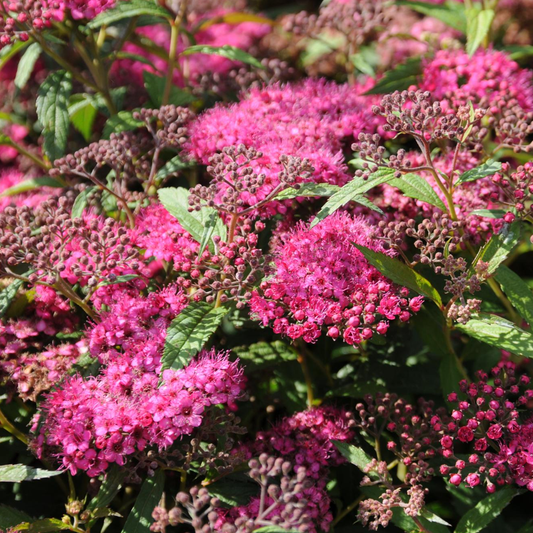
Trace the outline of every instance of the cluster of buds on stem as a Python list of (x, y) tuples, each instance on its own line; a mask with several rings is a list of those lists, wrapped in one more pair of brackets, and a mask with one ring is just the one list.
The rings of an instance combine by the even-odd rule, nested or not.
[(194, 291), (192, 297), (194, 301), (205, 301), (210, 304), (216, 302), (222, 304), (230, 300), (237, 300), (237, 308), (241, 309), (252, 296), (252, 290), (264, 275), (266, 266), (269, 262), (268, 257), (264, 257), (262, 250), (258, 248), (258, 233), (266, 227), (262, 221), (253, 222), (246, 218), (238, 221), (230, 230), (234, 234), (229, 236), (227, 241), (223, 240), (218, 236), (213, 237), (214, 251), (207, 248), (199, 256), (195, 250), (184, 250), (182, 261), (175, 261), (175, 269), (182, 274), (177, 281), (179, 286), (185, 290)]
[(264, 205), (273, 200), (278, 193), (287, 188), (299, 189), (299, 182), (308, 179), (311, 175), (313, 168), (308, 160), (290, 156), (282, 155), (279, 160), (282, 167), (275, 180), (269, 177), (264, 173), (255, 170), (263, 154), (254, 148), (247, 148), (242, 143), (236, 147), (231, 146), (224, 148), (221, 153), (216, 154), (210, 158), (210, 164), (207, 169), (208, 173), (212, 176), (212, 181), (208, 186), (198, 185), (191, 189), (189, 199), (189, 210), (199, 210), (203, 207), (213, 207), (223, 214), (245, 216), (259, 209)]

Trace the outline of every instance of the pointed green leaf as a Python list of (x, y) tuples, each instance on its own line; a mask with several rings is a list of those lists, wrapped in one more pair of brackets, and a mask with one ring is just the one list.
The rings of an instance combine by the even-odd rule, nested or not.
[(109, 9), (101, 13), (88, 23), (89, 29), (95, 29), (105, 25), (107, 26), (125, 19), (129, 19), (143, 15), (166, 19), (170, 20), (175, 18), (170, 13), (159, 4), (149, 0), (132, 0), (128, 1), (120, 1), (116, 3), (114, 8)]
[(490, 9), (484, 9), (480, 10), (476, 8), (466, 10), (467, 20), (467, 37), (466, 50), (470, 57), (472, 56), (483, 42), (489, 33), (495, 14), (494, 10)]
[(508, 351), (517, 355), (533, 358), (533, 334), (520, 328), (511, 322), (495, 315), (484, 314), (480, 314), (470, 319), (466, 324), (458, 324), (454, 327), (459, 330), (478, 340)]
[(0, 503), (0, 528), (5, 529), (16, 526), (21, 523), (29, 522), (33, 519), (29, 515), (24, 512)]
[(216, 47), (218, 46), (214, 46), (199, 44), (201, 45), (194, 45), (187, 48), (180, 55), (189, 55), (197, 53), (201, 53), (211, 55), (218, 55), (228, 59), (248, 64), (260, 69), (264, 69), (265, 68), (258, 59), (241, 49), (233, 46), (227, 45)]
[(370, 90), (365, 93), (366, 95), (381, 94), (385, 94), (397, 91), (407, 90), (411, 85), (416, 85), (419, 77), (422, 73), (421, 59), (417, 57), (408, 59), (408, 60), (392, 69), (386, 71), (383, 77)]
[(471, 212), (471, 215), (479, 216), (481, 217), (493, 219), (500, 219), (504, 217), (507, 211), (500, 209), (478, 209)]
[(489, 263), (488, 273), (493, 274), (516, 246), (520, 239), (520, 223), (517, 221), (509, 225), (506, 223), (498, 234), (492, 236), (488, 243), (480, 250), (476, 259), (476, 263), (480, 260)]
[(427, 279), (420, 275), (413, 269), (399, 260), (369, 249), (361, 245), (353, 244), (362, 253), (369, 263), (379, 270), (383, 275), (399, 285), (407, 287), (416, 292), (434, 301), (440, 307), (442, 307), (442, 301), (440, 295)]
[(19, 183), (3, 191), (3, 192), (0, 196), (1, 197), (11, 196), (34, 190), (41, 187), (50, 187), (59, 188), (64, 186), (54, 178), (47, 176), (42, 177), (29, 179)]
[(36, 468), (21, 464), (11, 464), (9, 465), (0, 465), (0, 482), (8, 482), (17, 483), (54, 477), (65, 472), (62, 471), (52, 471)]
[(354, 199), (357, 201), (357, 198), (367, 191), (376, 186), (389, 181), (394, 180), (394, 169), (379, 169), (375, 172), (366, 180), (356, 177), (331, 196), (324, 206), (321, 209), (311, 223), (310, 229), (328, 216), (332, 214), (338, 209)]
[[(188, 204), (189, 190), (182, 188), (165, 188), (158, 191), (158, 195), (161, 202), (167, 211), (179, 221), (181, 225), (197, 242), (201, 243), (204, 235), (204, 228), (209, 218), (215, 210), (214, 209), (205, 207), (199, 211), (193, 211), (189, 212), (189, 202)], [(226, 228), (221, 219), (217, 216), (215, 228), (212, 234), (219, 235), (224, 241), (226, 238)], [(208, 245), (212, 250), (212, 241)]]
[(73, 205), (71, 212), (71, 216), (74, 220), (74, 218), (81, 218), (90, 198), (96, 191), (96, 186), (89, 186), (84, 189), (76, 198)]
[(464, 7), (461, 3), (450, 0), (443, 4), (431, 4), (427, 2), (419, 1), (409, 1), (397, 0), (395, 3), (402, 6), (406, 6), (420, 13), (437, 19), (443, 22), (447, 25), (463, 33), (466, 31), (466, 20)]
[[(144, 84), (151, 101), (155, 107), (161, 107), (163, 95), (165, 90), (166, 78), (152, 73), (146, 70), (143, 73)], [(198, 98), (185, 90), (172, 85), (169, 96), (168, 103), (177, 106), (183, 106), (195, 101)]]
[(41, 519), (34, 522), (29, 523), (27, 522), (17, 525), (16, 528), (17, 533), (21, 531), (25, 531), (29, 533), (54, 533), (60, 530), (71, 530), (71, 526), (62, 522), (61, 520), (53, 518), (47, 519)]
[(77, 100), (69, 105), (69, 113), (70, 119), (75, 128), (82, 134), (87, 143), (91, 139), (93, 125), (98, 111), (94, 105), (94, 99), (92, 95), (82, 94), (72, 96)]
[(461, 175), (457, 181), (457, 184), (473, 181), (482, 178), (493, 175), (501, 170), (502, 166), (501, 162), (490, 159), (478, 167), (469, 170), (465, 172)]
[(331, 196), (340, 190), (339, 186), (331, 184), (317, 183), (303, 183), (299, 189), (289, 188), (282, 190), (275, 198), (275, 200), (284, 200), (302, 197), (327, 197)]
[(150, 533), (150, 527), (153, 523), (152, 513), (155, 507), (158, 505), (164, 490), (165, 476), (163, 470), (158, 469), (153, 477), (148, 478), (144, 481), (134, 506), (130, 513), (121, 533)]
[(63, 71), (57, 71), (50, 74), (38, 90), (37, 104), (36, 104), (39, 121), (43, 127), (42, 133), (44, 138), (44, 142), (43, 149), (52, 162), (61, 157), (65, 152), (68, 137), (69, 123), (68, 101), (72, 90), (72, 76), (69, 72)]
[(520, 276), (504, 265), (501, 265), (496, 272), (495, 278), (514, 307), (527, 322), (531, 326), (533, 326), (533, 294), (528, 285), (524, 282)]
[(100, 508), (104, 508), (110, 505), (115, 497), (118, 493), (123, 483), (125, 478), (128, 473), (126, 469), (120, 469), (115, 463), (107, 473), (105, 479), (100, 487), (97, 495), (90, 502), (86, 509), (92, 511)]
[(0, 292), (0, 318), (4, 316), (16, 296), (17, 292), (22, 286), (24, 282), (21, 280), (16, 279), (10, 283), (7, 287)]
[(391, 182), (391, 185), (398, 188), (407, 196), (424, 202), (437, 207), (446, 213), (447, 208), (433, 188), (424, 178), (413, 173), (409, 173)]
[(178, 155), (167, 161), (163, 167), (161, 167), (157, 173), (156, 177), (159, 181), (163, 179), (170, 175), (177, 173), (177, 172), (186, 168), (190, 168), (192, 164), (190, 161), (183, 161)]
[(107, 120), (102, 135), (102, 139), (109, 139), (111, 133), (119, 133), (125, 131), (132, 131), (141, 127), (145, 124), (143, 121), (134, 119), (131, 111), (121, 111)]
[(456, 527), (455, 533), (477, 533), (482, 530), (496, 518), (511, 501), (514, 497), (523, 492), (515, 487), (507, 486), (497, 490), (497, 491), (480, 501), (477, 505), (463, 516)]
[(372, 457), (367, 454), (362, 448), (340, 441), (333, 441), (333, 443), (338, 450), (342, 455), (345, 458), (352, 464), (358, 467), (362, 471), (364, 472), (365, 467), (372, 461)]
[(198, 353), (216, 330), (229, 309), (222, 307), (215, 308), (204, 302), (191, 302), (171, 323), (167, 331), (162, 362), (162, 369), (179, 369), (185, 366), (193, 356)]
[(25, 87), (34, 69), (36, 63), (41, 53), (41, 48), (39, 44), (34, 42), (26, 49), (18, 64), (16, 76), (14, 81), (15, 85), (19, 90)]
[(280, 340), (276, 340), (271, 342), (262, 341), (251, 345), (239, 346), (231, 350), (240, 358), (242, 363), (246, 366), (247, 371), (258, 371), (270, 367), (278, 365), (285, 361), (296, 361), (298, 356), (296, 350), (291, 346)]

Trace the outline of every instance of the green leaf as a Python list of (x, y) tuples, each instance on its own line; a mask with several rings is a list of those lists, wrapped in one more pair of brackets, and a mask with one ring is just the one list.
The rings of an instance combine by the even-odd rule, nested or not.
[(6, 46), (0, 49), (0, 70), (15, 56), (21, 51), (31, 45), (31, 41), (18, 41), (12, 44)]
[(480, 314), (470, 319), (466, 324), (457, 324), (456, 328), (461, 331), (478, 340), (505, 350), (517, 355), (533, 358), (533, 334), (520, 328), (511, 322), (495, 315)]
[(89, 142), (92, 135), (93, 125), (98, 111), (94, 104), (94, 100), (92, 96), (93, 95), (82, 94), (78, 95), (74, 95), (78, 99), (69, 106), (69, 113), (70, 119), (75, 128), (82, 134), (86, 142)]
[(204, 302), (191, 302), (171, 323), (167, 331), (162, 362), (162, 369), (179, 369), (185, 366), (193, 356), (198, 353), (216, 330), (228, 311), (224, 306), (216, 308)]
[(360, 53), (357, 53), (350, 56), (350, 60), (357, 70), (358, 70), (364, 74), (373, 78), (376, 74), (374, 68), (367, 60), (364, 54)]
[(145, 124), (143, 121), (134, 119), (132, 115), (133, 111), (120, 111), (119, 113), (108, 119), (103, 130), (102, 135), (102, 139), (109, 139), (111, 133), (117, 133), (125, 131), (132, 131), (141, 127)]
[(442, 307), (442, 301), (440, 295), (427, 279), (420, 275), (413, 269), (399, 260), (369, 249), (361, 245), (354, 244), (367, 260), (372, 265), (380, 271), (385, 276), (401, 286), (407, 287), (421, 295), (425, 296), (433, 301), (440, 307)]
[(283, 362), (290, 361), (296, 361), (298, 356), (296, 350), (291, 346), (280, 340), (276, 340), (271, 342), (260, 342), (246, 346), (237, 346), (231, 350), (239, 357), (246, 367), (247, 371), (258, 371), (270, 367), (278, 365)]
[(0, 482), (8, 482), (17, 483), (54, 477), (63, 473), (63, 471), (52, 471), (36, 468), (21, 464), (11, 464), (9, 465), (0, 465)]
[(533, 326), (533, 294), (531, 290), (521, 277), (504, 265), (501, 265), (496, 272), (495, 278), (510, 301), (522, 318), (526, 320), (530, 326)]
[(117, 276), (115, 279), (106, 281), (99, 283), (99, 287), (113, 285), (127, 282), (140, 277), (139, 275), (132, 274), (129, 274), (125, 275)]
[(130, 513), (121, 533), (150, 533), (150, 527), (153, 523), (152, 513), (154, 509), (159, 503), (163, 494), (165, 478), (164, 471), (159, 469), (152, 478), (147, 478), (143, 484), (134, 506)]
[(0, 318), (4, 316), (16, 296), (17, 292), (23, 285), (24, 281), (18, 279), (13, 281), (4, 289), (0, 293)]
[(251, 13), (235, 12), (231, 12), (224, 15), (213, 17), (213, 18), (201, 23), (198, 29), (203, 30), (215, 24), (224, 23), (235, 25), (247, 22), (252, 22), (260, 24), (267, 24), (273, 26), (277, 24), (274, 20)]
[(483, 529), (498, 516), (514, 497), (523, 491), (513, 487), (507, 486), (500, 489), (482, 500), (472, 509), (463, 516), (457, 525), (454, 533), (477, 533)]
[(188, 161), (183, 161), (179, 156), (175, 156), (167, 162), (166, 162), (164, 166), (160, 168), (155, 177), (159, 180), (163, 179), (170, 175), (174, 174), (183, 169), (191, 167), (192, 163)]
[(461, 372), (460, 363), (456, 355), (447, 350), (442, 359), (439, 367), (439, 371), (442, 391), (444, 399), (447, 400), (448, 395), (453, 392), (458, 392), (459, 386), (459, 382), (465, 378), (465, 375)]
[(42, 177), (29, 179), (15, 185), (5, 190), (0, 196), (1, 197), (11, 196), (19, 194), (33, 190), (42, 187), (52, 187), (59, 188), (64, 186), (58, 181), (54, 178), (47, 176)]
[(43, 127), (44, 144), (43, 147), (45, 152), (52, 162), (64, 154), (67, 143), (69, 124), (68, 102), (72, 88), (72, 77), (70, 73), (65, 71), (56, 71), (49, 75), (38, 91), (37, 104), (37, 113), (39, 120)]
[(493, 219), (500, 219), (504, 217), (507, 211), (500, 209), (478, 209), (471, 212), (471, 215), (479, 216), (481, 217)]
[(352, 198), (352, 202), (353, 201), (362, 205), (365, 207), (381, 214), (385, 213), (377, 206), (367, 198), (365, 196), (361, 195), (357, 195)]
[(175, 18), (167, 10), (157, 3), (147, 0), (132, 0), (128, 2), (124, 1), (117, 2), (114, 8), (105, 11), (101, 13), (88, 23), (88, 29), (95, 29), (105, 25), (107, 26), (114, 23), (125, 19), (129, 19), (143, 15), (166, 19), (170, 20)]
[(303, 183), (299, 189), (289, 188), (282, 190), (275, 198), (275, 200), (284, 200), (302, 197), (327, 197), (331, 196), (340, 190), (339, 186), (331, 184), (317, 183)]
[[(188, 212), (189, 205), (188, 201), (189, 191), (183, 188), (165, 188), (158, 190), (158, 195), (161, 202), (167, 211), (179, 221), (181, 225), (197, 242), (201, 243), (204, 235), (204, 229), (207, 222), (215, 210), (207, 207), (203, 208), (199, 211)], [(218, 235), (225, 241), (227, 230), (221, 219), (218, 217), (213, 234)], [(212, 241), (208, 245), (212, 250)]]
[(409, 7), (414, 10), (425, 15), (435, 18), (443, 22), (447, 25), (463, 33), (466, 31), (466, 20), (464, 6), (459, 3), (452, 0), (440, 5), (433, 5), (426, 2), (418, 1), (409, 1), (397, 0), (395, 4)]
[(180, 55), (189, 55), (197, 53), (201, 53), (211, 55), (217, 55), (236, 61), (251, 65), (260, 69), (265, 69), (265, 68), (258, 59), (241, 49), (233, 46), (228, 45), (220, 46), (221, 47), (199, 44), (201, 45), (194, 45), (187, 48)]
[(5, 529), (16, 526), (21, 523), (29, 522), (33, 519), (29, 515), (24, 512), (6, 505), (2, 504), (0, 506), (0, 528)]
[(259, 490), (259, 486), (246, 475), (242, 472), (237, 472), (223, 478), (210, 484), (207, 488), (211, 496), (219, 498), (224, 504), (230, 507), (235, 507), (248, 504), (251, 498), (258, 495)]
[(360, 196), (367, 191), (376, 186), (394, 179), (394, 169), (379, 169), (375, 172), (366, 180), (356, 177), (331, 196), (324, 206), (321, 209), (311, 223), (310, 228), (314, 226), (341, 207)]
[(87, 510), (93, 511), (100, 508), (108, 507), (118, 493), (128, 472), (124, 469), (120, 469), (115, 463), (107, 473), (105, 479), (100, 487), (98, 494), (90, 502), (87, 507)]
[(61, 520), (53, 518), (45, 519), (38, 520), (34, 522), (29, 523), (27, 522), (19, 524), (15, 527), (17, 532), (22, 531), (26, 531), (29, 533), (53, 533), (59, 530), (71, 530), (71, 526), (62, 522)]
[(73, 219), (77, 218), (81, 218), (86, 207), (88, 203), (90, 196), (96, 191), (96, 187), (90, 186), (84, 189), (76, 198), (73, 205), (71, 212), (71, 216)]
[(509, 46), (505, 46), (502, 50), (507, 53), (512, 60), (516, 61), (527, 58), (533, 55), (533, 45), (510, 45)]
[[(155, 107), (161, 107), (163, 95), (165, 90), (166, 78), (152, 73), (146, 70), (143, 73), (144, 84), (151, 101)], [(183, 106), (197, 100), (197, 97), (188, 92), (173, 85), (171, 86), (168, 103), (177, 106)]]
[(437, 207), (445, 213), (447, 210), (445, 205), (433, 188), (423, 177), (410, 173), (404, 175), (400, 178), (393, 180), (391, 185), (398, 188), (407, 196), (424, 202)]
[(467, 21), (467, 37), (466, 50), (470, 57), (473, 55), (488, 35), (495, 15), (494, 9), (484, 9), (480, 10), (476, 8), (466, 9)]
[[(352, 464), (358, 467), (362, 471), (364, 472), (365, 467), (372, 461), (372, 457), (370, 456), (361, 448), (348, 443), (334, 440), (333, 443), (340, 453)], [(372, 474), (369, 475), (372, 477)]]
[(211, 240), (217, 226), (220, 221), (219, 215), (217, 211), (213, 209), (209, 214), (204, 225), (202, 236), (200, 242), (200, 247), (198, 252), (198, 256), (202, 256), (201, 255)]
[(417, 84), (418, 78), (422, 73), (421, 59), (417, 57), (413, 58), (410, 58), (405, 62), (390, 70), (387, 70), (382, 78), (377, 82), (375, 86), (365, 93), (365, 95), (381, 94), (385, 94), (393, 92), (397, 90), (400, 91), (408, 89), (412, 85)]
[(509, 225), (505, 224), (499, 234), (493, 235), (489, 241), (480, 251), (476, 259), (476, 263), (480, 260), (489, 263), (488, 273), (493, 274), (516, 246), (520, 238), (520, 225), (517, 221)]
[(502, 166), (501, 162), (490, 159), (488, 161), (477, 167), (469, 170), (463, 173), (459, 178), (456, 183), (457, 184), (473, 181), (482, 178), (493, 175), (501, 170)]
[(19, 89), (24, 88), (28, 81), (33, 71), (35, 65), (41, 53), (41, 48), (38, 43), (34, 42), (25, 51), (18, 64), (16, 76), (14, 82), (15, 86)]

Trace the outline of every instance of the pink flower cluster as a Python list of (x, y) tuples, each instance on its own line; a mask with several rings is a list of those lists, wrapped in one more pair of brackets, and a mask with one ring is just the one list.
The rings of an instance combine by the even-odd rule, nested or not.
[[(202, 425), (206, 410), (213, 405), (222, 404), (232, 408), (235, 401), (241, 397), (245, 381), (242, 370), (236, 362), (230, 362), (225, 352), (204, 351), (188, 366), (179, 370), (165, 370), (162, 375), (164, 383), (158, 388), (159, 376), (155, 373), (146, 373), (136, 376), (125, 372), (120, 378), (109, 368), (101, 376), (85, 380), (78, 376), (68, 380), (48, 397), (40, 408), (44, 421), (34, 444), (39, 455), (43, 455), (44, 447), (61, 460), (62, 466), (74, 474), (79, 470), (84, 470), (91, 478), (105, 472), (110, 463), (125, 464), (129, 457), (151, 446), (161, 449), (169, 448), (180, 437), (191, 435), (195, 429)], [(127, 366), (127, 362), (120, 362), (119, 366)]]
[(74, 19), (92, 19), (98, 14), (114, 6), (116, 0), (62, 0), (58, 1), (52, 0), (2, 0), (3, 11), (10, 15), (0, 20), (0, 46), (6, 46), (15, 38), (25, 41), (29, 38), (28, 33), (29, 29), (40, 31), (51, 27), (53, 20), (63, 20), (67, 9)]
[[(361, 95), (367, 87), (344, 85), (309, 79), (300, 83), (270, 86), (251, 90), (239, 103), (228, 106), (219, 105), (200, 116), (190, 127), (190, 139), (186, 145), (189, 155), (207, 165), (211, 157), (224, 148), (241, 144), (259, 151), (262, 155), (251, 163), (255, 173), (266, 175), (266, 182), (257, 192), (255, 200), (261, 200), (279, 184), (278, 173), (283, 170), (280, 159), (283, 154), (309, 160), (314, 170), (309, 181), (342, 185), (348, 181), (349, 176), (342, 151), (344, 144), (362, 131), (377, 131), (382, 120), (368, 112), (368, 106), (373, 103), (373, 98)], [(275, 207), (283, 213), (287, 208), (278, 203)]]
[(200, 244), (193, 240), (189, 233), (185, 231), (176, 218), (171, 215), (161, 204), (153, 204), (141, 210), (136, 218), (136, 226), (131, 232), (132, 244), (143, 250), (145, 259), (153, 258), (162, 261), (175, 263), (185, 261), (187, 252), (197, 253)]
[(498, 113), (498, 108), (507, 103), (509, 99), (516, 101), (523, 111), (533, 111), (533, 92), (532, 75), (530, 71), (523, 69), (504, 52), (487, 49), (477, 51), (471, 58), (464, 50), (442, 50), (437, 52), (433, 58), (425, 62), (422, 78), (418, 88), (424, 91), (430, 91), (434, 99), (438, 100), (447, 99), (453, 107), (465, 105), (469, 102), (490, 108), (494, 107), (493, 114)]
[(270, 455), (277, 455), (291, 462), (295, 466), (304, 466), (308, 476), (318, 479), (324, 477), (330, 468), (342, 465), (346, 461), (334, 445), (332, 441), (351, 442), (355, 437), (351, 415), (343, 409), (330, 406), (321, 406), (312, 408), (285, 418), (274, 426), (270, 430), (258, 432), (254, 441), (244, 446), (244, 450), (250, 457), (266, 453)]
[(314, 343), (321, 334), (322, 327), (327, 327), (327, 335), (334, 339), (341, 337), (349, 344), (358, 344), (371, 338), (376, 332), (382, 336), (387, 332), (390, 320), (398, 318), (403, 322), (408, 321), (412, 313), (419, 311), (423, 300), (421, 296), (408, 299), (409, 289), (396, 286), (370, 265), (354, 245), (358, 244), (379, 252), (386, 253), (381, 242), (375, 237), (373, 228), (362, 218), (353, 218), (345, 213), (338, 212), (311, 228), (301, 222), (292, 232), (281, 238), (281, 242), (275, 252), (275, 267), (273, 276), (261, 283), (260, 290), (255, 291), (250, 302), (252, 312), (265, 326), (270, 325), (276, 333), (286, 335), (293, 339), (301, 338), (308, 343)]
[[(470, 384), (464, 380), (460, 384), (460, 395), (454, 393), (450, 394), (448, 400), (458, 406), (452, 411), (450, 420), (442, 420), (438, 415), (432, 418), (431, 423), (434, 429), (440, 432), (442, 436), (440, 440), (441, 452), (445, 459), (455, 462), (450, 465), (445, 464), (440, 467), (441, 474), (449, 476), (450, 483), (457, 486), (463, 483), (470, 487), (484, 484), (487, 491), (493, 493), (498, 485), (513, 483), (533, 489), (533, 470), (531, 466), (533, 446), (533, 436), (531, 420), (521, 422), (520, 409), (531, 404), (533, 397), (533, 389), (529, 388), (530, 378), (524, 375), (515, 378), (515, 365), (511, 362), (492, 369), (493, 381), (489, 382), (489, 376), (483, 372), (478, 372), (478, 381)], [(469, 454), (467, 459), (455, 455), (455, 447), (466, 448)]]
[(18, 357), (24, 352), (31, 349), (42, 350), (47, 342), (47, 339), (59, 333), (70, 333), (74, 331), (78, 323), (78, 317), (73, 313), (69, 302), (59, 295), (53, 289), (37, 284), (33, 301), (27, 306), (22, 317), (9, 319), (1, 319), (0, 324), (0, 352), (8, 365), (0, 364), (0, 370), (11, 374), (12, 369), (10, 359)]
[[(53, 187), (41, 187), (37, 189), (20, 193), (15, 195), (7, 196), (0, 196), (0, 212), (9, 206), (21, 206), (26, 205), (30, 207), (36, 207), (53, 194)], [(24, 174), (21, 170), (13, 167), (4, 167), (0, 172), (0, 195), (12, 187), (18, 185), (30, 177)], [(14, 148), (0, 146), (0, 160), (3, 161), (10, 159), (15, 155), (10, 151)]]

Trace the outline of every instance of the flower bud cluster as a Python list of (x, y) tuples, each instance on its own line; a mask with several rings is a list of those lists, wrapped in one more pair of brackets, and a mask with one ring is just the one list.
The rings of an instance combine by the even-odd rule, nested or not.
[(360, 46), (388, 23), (392, 14), (386, 3), (381, 0), (333, 0), (322, 6), (317, 16), (303, 11), (283, 19), (284, 30), (300, 35), (315, 37), (323, 33), (337, 32), (343, 35), (352, 46)]
[(383, 116), (387, 123), (383, 127), (384, 131), (388, 131), (410, 135), (429, 143), (440, 140), (449, 139), (464, 143), (468, 141), (475, 144), (474, 150), (478, 151), (482, 149), (480, 143), (488, 131), (481, 127), (479, 123), (487, 111), (483, 109), (472, 110), (466, 106), (460, 106), (456, 112), (447, 111), (443, 106), (443, 102), (433, 100), (430, 91), (415, 90), (417, 91), (396, 91), (383, 97), (381, 104), (373, 107), (374, 114)]
[(308, 477), (305, 467), (293, 467), (290, 461), (270, 456), (265, 453), (249, 462), (249, 477), (258, 485), (259, 495), (252, 497), (247, 505), (224, 509), (217, 498), (210, 496), (208, 488), (193, 487), (188, 493), (180, 492), (176, 497), (176, 506), (168, 511), (161, 506), (154, 509), (153, 517), (156, 521), (151, 527), (151, 531), (165, 533), (167, 525), (189, 524), (196, 533), (251, 533), (259, 527), (274, 526), (285, 529), (296, 530), (306, 533), (316, 533), (320, 531), (327, 531), (332, 520), (332, 516), (329, 510), (330, 501), (325, 490), (314, 480)]
[(253, 289), (264, 275), (268, 257), (263, 257), (263, 252), (258, 247), (258, 233), (265, 228), (264, 222), (258, 221), (254, 224), (247, 218), (238, 221), (233, 239), (223, 240), (218, 236), (213, 237), (214, 247), (213, 252), (207, 248), (199, 256), (197, 250), (190, 248), (182, 251), (183, 259), (174, 258), (174, 267), (181, 274), (177, 281), (178, 285), (188, 291), (194, 289), (192, 296), (193, 301), (205, 301), (210, 304), (218, 300), (221, 304), (231, 300), (237, 301), (237, 308), (241, 309), (245, 306), (245, 302), (251, 299)]
[(101, 168), (114, 171), (115, 194), (122, 196), (128, 183), (140, 180), (148, 183), (148, 187), (155, 183), (158, 168), (160, 152), (165, 149), (177, 149), (182, 146), (186, 139), (187, 125), (193, 115), (189, 109), (169, 105), (156, 109), (141, 109), (133, 113), (133, 119), (139, 121), (139, 129), (135, 131), (112, 133), (109, 140), (101, 140), (55, 161), (54, 168), (50, 170), (50, 176), (73, 175), (94, 181), (100, 178), (104, 184), (107, 173), (102, 174)]
[(491, 179), (496, 184), (501, 188), (504, 196), (503, 204), (507, 206), (509, 210), (504, 217), (504, 221), (509, 224), (518, 218), (525, 219), (533, 213), (533, 165), (530, 161), (513, 170), (508, 163), (503, 163), (501, 172), (494, 174)]
[(235, 147), (227, 147), (210, 158), (210, 165), (206, 169), (213, 178), (209, 186), (198, 185), (191, 189), (189, 199), (190, 210), (200, 210), (203, 206), (213, 207), (225, 214), (246, 214), (259, 208), (273, 199), (282, 190), (290, 187), (298, 189), (300, 182), (308, 180), (314, 170), (308, 160), (301, 160), (300, 158), (281, 155), (279, 161), (281, 169), (274, 180), (262, 172), (258, 174), (251, 163), (262, 158), (264, 154), (253, 148), (246, 148), (243, 143)]
[(440, 467), (441, 474), (448, 477), (451, 484), (457, 486), (463, 483), (469, 487), (484, 485), (487, 492), (492, 493), (500, 485), (516, 483), (533, 491), (533, 471), (530, 466), (531, 432), (531, 424), (529, 420), (522, 421), (521, 411), (525, 408), (530, 408), (533, 403), (533, 390), (530, 386), (530, 378), (524, 375), (516, 376), (515, 365), (509, 362), (493, 369), (491, 380), (489, 375), (481, 371), (477, 375), (478, 381), (471, 383), (462, 380), (459, 385), (460, 392), (450, 394), (447, 400), (456, 406), (451, 414), (451, 418), (443, 418), (437, 414), (431, 421), (432, 428), (441, 434), (439, 451), (447, 462)]
[(32, 271), (27, 277), (33, 284), (39, 280), (52, 284), (63, 278), (74, 284), (79, 282), (93, 289), (102, 281), (114, 281), (118, 273), (124, 273), (125, 269), (136, 272), (140, 267), (137, 250), (131, 246), (127, 230), (118, 222), (113, 219), (87, 215), (82, 218), (72, 218), (69, 203), (64, 196), (58, 200), (50, 199), (45, 201), (35, 211), (26, 206), (6, 208), (0, 215), (0, 270), (8, 275), (17, 267), (26, 266)]
[(422, 297), (408, 298), (409, 289), (396, 286), (369, 264), (353, 243), (361, 245), (376, 251), (384, 252), (383, 244), (376, 237), (372, 228), (361, 218), (353, 218), (344, 213), (338, 212), (311, 228), (302, 223), (284, 237), (281, 244), (275, 251), (273, 275), (261, 283), (259, 290), (254, 291), (250, 304), (252, 312), (265, 326), (270, 325), (276, 333), (286, 335), (293, 339), (302, 338), (305, 342), (312, 343), (316, 341), (324, 328), (332, 339), (342, 338), (349, 344), (358, 344), (371, 338), (376, 333), (383, 335), (387, 332), (390, 320), (408, 321), (412, 312), (417, 312), (422, 304)]

